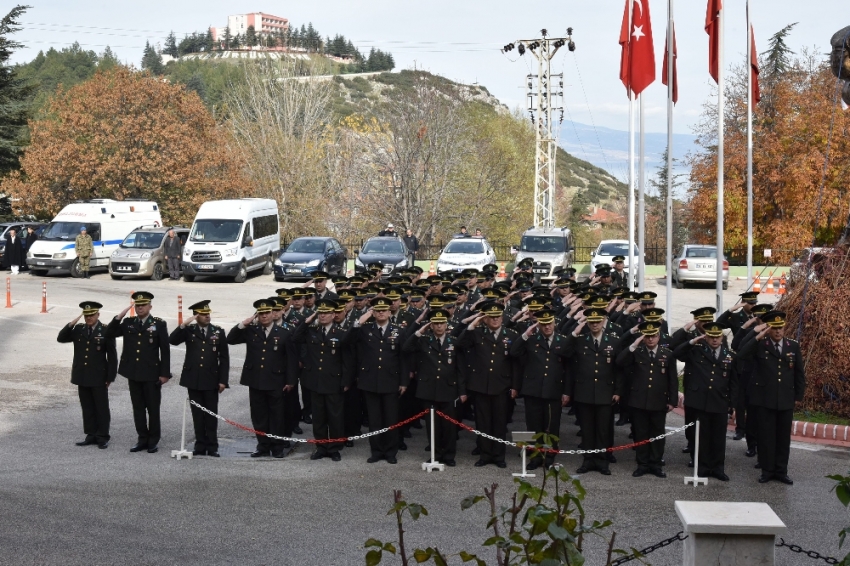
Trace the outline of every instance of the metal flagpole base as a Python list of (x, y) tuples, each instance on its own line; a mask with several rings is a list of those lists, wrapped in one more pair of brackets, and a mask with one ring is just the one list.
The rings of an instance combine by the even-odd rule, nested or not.
[(181, 446), (180, 450), (171, 450), (171, 457), (179, 460), (184, 457), (191, 460), (194, 454), (190, 451), (185, 450), (185, 442), (186, 420), (186, 412), (188, 405), (188, 398), (184, 401), (183, 421), (181, 435)]
[(708, 478), (698, 476), (699, 460), (698, 461), (699, 451), (699, 442), (700, 424), (699, 420), (696, 420), (695, 429), (695, 448), (693, 456), (694, 468), (694, 472), (693, 476), (684, 476), (684, 484), (693, 483), (694, 487), (698, 486), (700, 483), (707, 486)]
[[(513, 473), (512, 476), (525, 478), (536, 477), (535, 474), (527, 472), (527, 450), (525, 446), (521, 447), (522, 469), (522, 473)], [(533, 437), (535, 433), (532, 432), (516, 431), (512, 433), (512, 438), (514, 442), (528, 442), (533, 441)]]
[(430, 412), (430, 436), (431, 458), (431, 462), (423, 462), (421, 465), (421, 469), (429, 473), (435, 470), (443, 472), (445, 469), (445, 464), (436, 461), (435, 452), (435, 411), (432, 405)]

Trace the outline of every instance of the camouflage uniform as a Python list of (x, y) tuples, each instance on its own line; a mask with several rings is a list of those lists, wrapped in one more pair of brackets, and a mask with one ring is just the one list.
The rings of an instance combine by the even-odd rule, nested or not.
[(90, 258), (93, 252), (93, 244), (91, 236), (87, 234), (81, 234), (76, 237), (75, 244), (75, 250), (77, 254), (80, 269), (85, 275), (87, 278), (89, 269)]

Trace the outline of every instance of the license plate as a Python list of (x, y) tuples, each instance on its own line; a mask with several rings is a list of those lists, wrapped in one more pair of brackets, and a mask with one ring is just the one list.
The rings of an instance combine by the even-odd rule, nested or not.
[(41, 265), (41, 266), (45, 265), (45, 262), (36, 262), (37, 265)]
[(131, 271), (131, 267), (129, 266), (119, 266), (117, 269), (120, 271)]
[(542, 274), (548, 274), (548, 270), (546, 269), (539, 269), (535, 268), (534, 270), (533, 268), (533, 273)]
[(385, 274), (387, 274), (391, 272), (392, 271), (392, 267), (385, 267), (382, 272)]
[(713, 269), (715, 268), (715, 265), (709, 264), (696, 264), (696, 269), (700, 269), (704, 270)]
[(299, 269), (287, 269), (286, 272), (289, 273), (301, 273), (301, 270)]
[(208, 264), (197, 265), (197, 269), (202, 270), (213, 270), (215, 266)]

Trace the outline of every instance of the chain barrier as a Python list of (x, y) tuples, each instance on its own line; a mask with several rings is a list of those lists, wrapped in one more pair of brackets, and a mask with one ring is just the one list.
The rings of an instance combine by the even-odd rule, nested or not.
[(643, 549), (639, 550), (635, 553), (619, 558), (610, 562), (610, 566), (617, 566), (645, 556), (659, 549), (667, 546), (675, 542), (687, 539), (689, 535), (683, 534), (685, 532), (681, 531), (675, 535)]
[(829, 564), (834, 565), (839, 564), (839, 560), (835, 558), (820, 555), (818, 552), (811, 550), (807, 551), (797, 545), (786, 543), (783, 538), (779, 538), (780, 542), (775, 545), (777, 547), (785, 547), (793, 552), (806, 555), (808, 557), (817, 560), (822, 560)]

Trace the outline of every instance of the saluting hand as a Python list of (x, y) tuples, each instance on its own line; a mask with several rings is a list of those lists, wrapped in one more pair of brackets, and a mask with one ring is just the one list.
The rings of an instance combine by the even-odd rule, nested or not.
[(633, 351), (635, 350), (631, 348), (636, 348), (643, 341), (645, 336), (642, 334), (633, 342), (632, 347), (629, 348)]
[(530, 326), (529, 327), (524, 333), (527, 337), (529, 337), (537, 331), (539, 323), (536, 322)]
[(192, 315), (192, 316), (185, 320), (181, 326), (182, 327), (184, 328), (188, 326), (193, 322), (195, 321), (197, 317), (196, 315)]
[(81, 314), (71, 321), (68, 325), (70, 327), (72, 327), (76, 325), (83, 316), (82, 312)]
[(243, 326), (247, 326), (251, 324), (255, 321), (257, 317), (257, 313), (256, 312), (241, 322)]
[(584, 327), (585, 327), (586, 323), (586, 317), (583, 318), (585, 319), (580, 320), (579, 323), (573, 331), (572, 333), (573, 337), (578, 337)]
[(417, 331), (417, 334), (421, 336), (425, 331), (430, 329), (431, 323), (429, 322), (425, 324)]
[(130, 305), (120, 312), (116, 317), (116, 319), (120, 320), (124, 318), (130, 310), (134, 306), (135, 302), (132, 298), (130, 304)]
[(753, 317), (747, 320), (742, 326), (742, 328), (748, 328), (759, 322), (759, 318)]
[(695, 325), (696, 324), (696, 320), (692, 320), (690, 321), (684, 325), (683, 329), (686, 331), (690, 331)]

